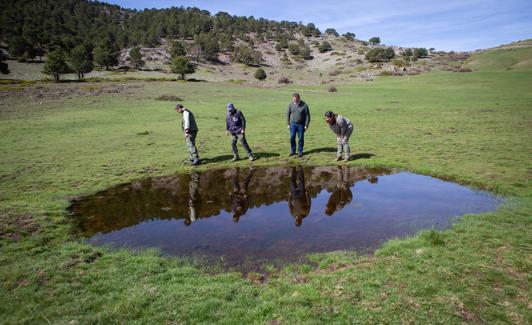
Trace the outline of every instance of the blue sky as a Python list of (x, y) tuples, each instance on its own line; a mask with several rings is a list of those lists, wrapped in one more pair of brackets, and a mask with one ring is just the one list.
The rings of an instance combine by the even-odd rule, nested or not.
[(246, 1), (224, 0), (191, 0), (179, 1), (159, 0), (155, 1), (135, 0), (103, 0), (123, 7), (140, 9), (149, 8), (164, 8), (173, 6), (194, 7), (207, 10), (214, 14), (220, 11), (225, 11), (232, 15), (261, 17), (279, 21), (284, 20), (315, 24), (322, 32), (327, 28), (335, 28), (339, 33), (352, 32), (360, 39), (366, 40), (373, 36), (379, 36), (383, 44), (410, 47), (433, 47), (439, 50), (472, 50), (492, 47), (518, 40), (532, 38), (532, 0), (462, 0), (433, 1), (421, 0), (367, 0), (363, 1), (313, 0), (298, 1), (280, 0), (252, 0)]

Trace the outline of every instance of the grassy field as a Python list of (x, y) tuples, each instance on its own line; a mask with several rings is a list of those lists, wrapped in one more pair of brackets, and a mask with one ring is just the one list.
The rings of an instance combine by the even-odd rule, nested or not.
[[(411, 77), (380, 78), (373, 82), (337, 85), (338, 93), (327, 93), (327, 85), (309, 87), (251, 88), (233, 83), (133, 82), (0, 85), (0, 183), (0, 323), (255, 323), (280, 324), (303, 323), (405, 324), (509, 323), (530, 324), (532, 320), (530, 301), (532, 230), (531, 154), (532, 150), (532, 71), (525, 69), (489, 69), (468, 73), (434, 72)], [(352, 165), (397, 167), (449, 179), (477, 188), (488, 189), (507, 198), (506, 203), (494, 213), (464, 216), (453, 228), (444, 232), (426, 231), (412, 238), (387, 242), (373, 256), (359, 256), (354, 252), (338, 252), (309, 256), (315, 264), (295, 264), (263, 274), (227, 273), (164, 257), (154, 250), (135, 252), (94, 247), (73, 236), (65, 209), (73, 196), (92, 193), (133, 179), (192, 170), (186, 162), (186, 152), (173, 102), (155, 100), (162, 95), (179, 96), (195, 114), (200, 130), (198, 137), (200, 155), (206, 161), (199, 169), (249, 165), (249, 160), (231, 164), (229, 139), (224, 136), (225, 103), (232, 102), (244, 111), (248, 120), (248, 141), (259, 158), (254, 165), (305, 164), (309, 165), (330, 164), (335, 155), (326, 149), (335, 146), (335, 139), (321, 118), (327, 109), (344, 114), (356, 124), (351, 148), (355, 154), (373, 154), (372, 158), (350, 161)], [(313, 113), (303, 160), (288, 158), (288, 136), (285, 124), (285, 113), (292, 91), (299, 91)]]

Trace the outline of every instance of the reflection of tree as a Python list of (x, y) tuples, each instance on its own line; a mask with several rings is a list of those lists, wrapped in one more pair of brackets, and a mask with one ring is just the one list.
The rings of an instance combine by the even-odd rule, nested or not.
[(190, 176), (189, 189), (189, 212), (188, 216), (185, 216), (184, 220), (184, 224), (188, 226), (193, 222), (197, 220), (198, 213), (198, 209), (201, 202), (201, 198), (199, 192), (200, 176), (197, 172), (193, 172)]
[(233, 178), (233, 189), (231, 195), (231, 207), (234, 214), (233, 216), (233, 220), (236, 224), (238, 222), (241, 216), (245, 215), (248, 209), (249, 204), (248, 197), (248, 188), (251, 178), (253, 170), (254, 169), (250, 168), (245, 179), (243, 184), (240, 183), (239, 174), (239, 169), (236, 169)]
[(290, 212), (295, 219), (295, 225), (299, 227), (302, 223), (302, 219), (306, 217), (310, 212), (311, 203), (311, 199), (305, 185), (305, 177), (303, 169), (300, 165), (297, 167), (291, 167), (290, 181), (289, 206)]
[(353, 195), (350, 188), (349, 183), (349, 168), (344, 166), (338, 166), (337, 175), (338, 173), (336, 188), (332, 193), (328, 201), (325, 213), (330, 216), (335, 212), (340, 210), (344, 208), (346, 204), (351, 203)]
[[(117, 186), (91, 196), (84, 197), (74, 203), (70, 208), (79, 229), (87, 235), (109, 232), (150, 220), (167, 220), (184, 219), (185, 224), (190, 224), (195, 219), (207, 218), (219, 215), (223, 210), (237, 214), (237, 219), (250, 209), (286, 200), (288, 191), (292, 198), (289, 205), (300, 214), (298, 223), (310, 212), (310, 198), (317, 196), (324, 188), (333, 193), (338, 186), (340, 174), (335, 167), (321, 166), (319, 167), (276, 167), (254, 168), (252, 178), (251, 171), (239, 170), (240, 176), (247, 175), (242, 182), (235, 187), (235, 170), (216, 169), (190, 175), (182, 175), (151, 178)], [(389, 174), (385, 169), (370, 170), (359, 167), (343, 167), (350, 172), (343, 174), (343, 182), (351, 186), (359, 180), (367, 179), (371, 182), (377, 180), (375, 176)], [(298, 200), (300, 193), (305, 194)]]

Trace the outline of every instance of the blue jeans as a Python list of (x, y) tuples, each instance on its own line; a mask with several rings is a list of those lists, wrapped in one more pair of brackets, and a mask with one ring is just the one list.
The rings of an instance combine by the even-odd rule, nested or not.
[(296, 134), (297, 132), (298, 140), (298, 154), (302, 154), (303, 152), (304, 140), (304, 134), (305, 130), (304, 128), (304, 124), (291, 123), (290, 126), (290, 141), (291, 149), (289, 153), (294, 154), (296, 150), (296, 144), (295, 140)]

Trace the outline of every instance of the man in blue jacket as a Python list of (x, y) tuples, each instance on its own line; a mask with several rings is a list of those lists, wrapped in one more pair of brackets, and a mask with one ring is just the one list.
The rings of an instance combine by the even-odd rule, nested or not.
[(238, 154), (237, 141), (239, 140), (246, 151), (250, 161), (256, 160), (255, 159), (245, 137), (246, 121), (243, 114), (240, 110), (237, 110), (233, 104), (229, 103), (227, 106), (226, 127), (226, 131), (227, 135), (231, 135), (232, 139), (231, 143), (233, 154), (233, 159), (230, 161), (236, 161), (240, 159)]
[(304, 138), (304, 132), (308, 129), (310, 121), (310, 112), (308, 107), (306, 103), (300, 99), (300, 95), (297, 93), (292, 94), (292, 102), (288, 105), (287, 120), (287, 124), (290, 131), (290, 143), (291, 147), (290, 152), (290, 156), (295, 155), (296, 149), (296, 145), (295, 138), (297, 132), (298, 140), (298, 157), (301, 157), (303, 154)]

